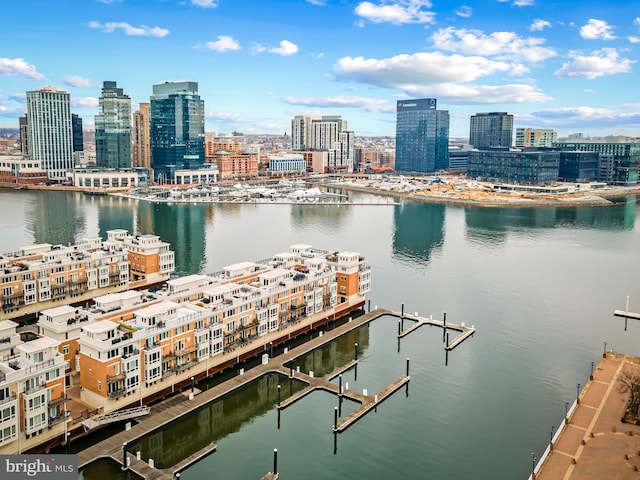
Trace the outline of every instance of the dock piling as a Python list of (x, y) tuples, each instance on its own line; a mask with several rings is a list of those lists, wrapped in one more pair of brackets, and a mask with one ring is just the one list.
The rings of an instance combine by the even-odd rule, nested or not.
[(401, 320), (398, 320), (398, 336), (400, 336), (402, 329), (401, 324)]
[(276, 447), (274, 450), (274, 457), (273, 462), (274, 460), (274, 466), (273, 470), (274, 475), (277, 475), (277, 455), (278, 451)]
[(406, 359), (406, 374), (407, 378), (409, 375), (409, 371), (410, 359), (408, 356)]
[(277, 429), (279, 430), (281, 426), (281, 411), (279, 408), (277, 411)]
[(404, 303), (402, 303), (401, 308), (401, 318), (404, 318)]
[(338, 395), (341, 396), (342, 396), (343, 392), (342, 383), (342, 374), (339, 374), (338, 378), (339, 380), (339, 386)]
[(70, 454), (71, 442), (71, 433), (69, 432), (67, 432), (65, 436), (66, 442), (66, 453), (69, 454)]
[(123, 442), (122, 448), (123, 450), (123, 461), (122, 470), (126, 470), (127, 468), (127, 453), (126, 449), (127, 445), (127, 442)]
[(273, 342), (270, 342), (270, 358), (273, 358)]
[(277, 406), (280, 407), (281, 401), (281, 385), (279, 384), (277, 385), (278, 401)]
[(334, 409), (334, 421), (333, 428), (334, 430), (337, 429), (338, 423), (338, 417), (339, 413), (338, 410), (338, 406), (335, 406)]
[(358, 343), (356, 342), (354, 346), (354, 360), (357, 360), (358, 358)]

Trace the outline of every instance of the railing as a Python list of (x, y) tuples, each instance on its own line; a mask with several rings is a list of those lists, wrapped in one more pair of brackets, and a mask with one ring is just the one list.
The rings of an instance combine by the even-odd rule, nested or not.
[(11, 337), (7, 336), (7, 337), (0, 338), (0, 343), (10, 343), (11, 341)]
[(48, 419), (48, 423), (49, 427), (53, 426), (53, 425), (58, 423), (64, 420), (65, 416), (64, 412), (61, 412), (61, 413), (54, 417), (51, 417)]
[(40, 385), (30, 386), (25, 388), (25, 394), (30, 395), (39, 391), (46, 389), (46, 384), (42, 384)]
[(175, 373), (175, 369), (173, 368), (168, 368), (162, 372), (162, 378), (165, 378), (169, 376), (174, 374)]
[(125, 379), (125, 375), (121, 373), (122, 374), (112, 375), (107, 375), (107, 382), (110, 383), (114, 383)]
[(65, 395), (60, 396), (62, 397), (58, 397), (54, 399), (52, 399), (48, 402), (48, 406), (51, 407), (59, 405), (66, 402), (67, 400), (67, 396)]
[(192, 347), (187, 347), (177, 352), (177, 355), (180, 356), (184, 356), (190, 353), (196, 352), (198, 349), (198, 347), (196, 346), (190, 346)]
[(125, 394), (125, 389), (118, 389), (113, 391), (108, 392), (108, 398), (112, 399), (117, 398)]
[(122, 357), (124, 359), (130, 358), (130, 357), (134, 356), (139, 355), (140, 352), (139, 349), (133, 349), (128, 351), (124, 351)]
[(15, 392), (2, 399), (0, 399), (0, 405), (1, 405), (17, 400), (17, 395)]

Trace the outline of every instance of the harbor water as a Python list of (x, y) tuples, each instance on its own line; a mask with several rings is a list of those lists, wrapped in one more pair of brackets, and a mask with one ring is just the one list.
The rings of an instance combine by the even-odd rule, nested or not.
[[(277, 448), (280, 479), (376, 479), (399, 478), (458, 479), (526, 478), (530, 472), (532, 451), (539, 458), (549, 440), (550, 428), (562, 422), (566, 401), (572, 402), (605, 348), (640, 356), (640, 325), (631, 321), (626, 332), (623, 320), (613, 316), (614, 309), (624, 309), (628, 294), (630, 311), (640, 311), (640, 215), (635, 198), (627, 198), (610, 207), (520, 208), (482, 208), (404, 202), (400, 205), (370, 204), (367, 194), (349, 194), (362, 205), (168, 204), (69, 193), (0, 190), (0, 251), (7, 252), (38, 242), (66, 244), (116, 228), (158, 235), (176, 251), (176, 275), (214, 272), (234, 262), (265, 259), (299, 242), (328, 250), (359, 251), (372, 267), (371, 305), (400, 310), (440, 319), (447, 311), (447, 321), (475, 326), (476, 334), (451, 352), (446, 366), (441, 329), (424, 326), (397, 343), (397, 319), (384, 317), (298, 361), (302, 370), (323, 374), (353, 359), (353, 343), (360, 343), (360, 364), (342, 376), (353, 390), (377, 392), (404, 372), (406, 357), (412, 359), (408, 391), (400, 390), (337, 438), (336, 446), (331, 428), (337, 399), (329, 393), (313, 393), (281, 412), (281, 429), (277, 425), (272, 381), (237, 393), (233, 401), (243, 416), (237, 427), (207, 430), (206, 441), (218, 444), (218, 450), (182, 472), (181, 479), (228, 478), (257, 479), (272, 468), (272, 449)], [(82, 474), (85, 479), (102, 478), (106, 468), (86, 469)], [(160, 434), (160, 447), (171, 447), (171, 436)], [(225, 406), (217, 420), (210, 417), (212, 424), (224, 422)], [(190, 453), (193, 446), (180, 444), (180, 449)], [(345, 401), (343, 415), (354, 407)]]

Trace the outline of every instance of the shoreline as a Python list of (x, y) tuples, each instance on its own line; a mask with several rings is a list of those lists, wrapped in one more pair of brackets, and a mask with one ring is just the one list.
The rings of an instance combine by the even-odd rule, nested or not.
[[(640, 185), (628, 187), (609, 187), (573, 193), (555, 194), (543, 194), (508, 192), (467, 191), (437, 194), (426, 193), (424, 189), (410, 192), (379, 189), (350, 182), (331, 182), (322, 184), (324, 187), (369, 194), (381, 197), (390, 197), (394, 199), (427, 203), (489, 208), (515, 208), (576, 207), (584, 206), (593, 207), (616, 205), (622, 203), (616, 200), (631, 196), (640, 197)], [(0, 184), (0, 189), (17, 190), (59, 191), (63, 192), (84, 193), (90, 195), (109, 195), (127, 198), (129, 189), (107, 189), (54, 185), (27, 185), (19, 186)], [(352, 202), (317, 202), (324, 205), (350, 205)], [(263, 202), (273, 204), (279, 203), (286, 204), (313, 204), (313, 202)], [(175, 203), (187, 204), (192, 203), (216, 203), (199, 201), (183, 201)], [(222, 201), (217, 203), (252, 203), (245, 201)]]
[(473, 193), (465, 192), (448, 195), (431, 195), (421, 192), (406, 192), (378, 189), (344, 182), (327, 184), (328, 187), (381, 196), (387, 196), (403, 200), (427, 203), (457, 205), (469, 207), (502, 208), (542, 208), (549, 207), (610, 206), (620, 204), (614, 200), (630, 196), (640, 197), (640, 186), (628, 187), (611, 187), (604, 189), (594, 190), (577, 193), (559, 194), (532, 194), (502, 193), (492, 192), (485, 195), (491, 198), (463, 198), (463, 196), (472, 197)]

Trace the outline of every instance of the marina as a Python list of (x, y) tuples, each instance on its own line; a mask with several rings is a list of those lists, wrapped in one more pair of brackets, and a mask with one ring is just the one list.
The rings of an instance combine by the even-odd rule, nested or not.
[[(151, 414), (138, 418), (135, 425), (91, 447), (78, 453), (78, 462), (80, 468), (100, 457), (109, 457), (120, 462), (144, 478), (171, 478), (176, 474), (216, 450), (217, 445), (212, 443), (173, 465), (164, 465), (160, 468), (153, 468), (158, 459), (138, 459), (138, 455), (127, 448), (140, 438), (174, 421), (223, 396), (248, 384), (269, 373), (280, 373), (282, 377), (304, 382), (309, 386), (281, 402), (280, 396), (280, 384), (278, 384), (278, 410), (283, 410), (316, 389), (321, 389), (357, 402), (360, 406), (334, 424), (333, 433), (341, 433), (410, 381), (409, 372), (409, 359), (407, 359), (406, 374), (399, 377), (375, 395), (368, 395), (366, 391), (361, 394), (338, 385), (330, 381), (350, 369), (357, 369), (357, 358), (329, 374), (319, 378), (300, 371), (299, 367), (295, 368), (296, 359), (322, 346), (351, 331), (361, 327), (381, 317), (395, 318), (401, 314), (390, 310), (380, 308), (354, 318), (350, 317), (346, 323), (327, 331), (321, 329), (315, 338), (298, 346), (275, 358), (263, 359), (262, 364), (248, 370), (219, 385), (194, 395), (175, 395), (153, 406)], [(358, 351), (356, 343), (354, 356), (358, 357)], [(453, 323), (452, 328), (462, 328)]]

